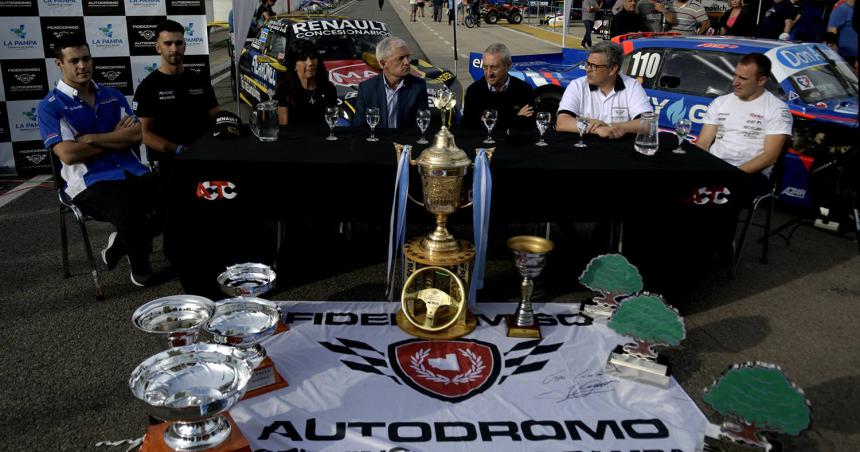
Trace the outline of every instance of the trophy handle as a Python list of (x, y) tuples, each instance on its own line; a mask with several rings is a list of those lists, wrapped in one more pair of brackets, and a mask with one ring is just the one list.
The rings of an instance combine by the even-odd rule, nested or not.
[[(399, 161), (401, 155), (404, 151), (404, 145), (398, 143), (394, 143), (395, 152), (398, 160)], [(424, 204), (411, 196), (407, 189), (407, 197), (412, 201), (418, 205), (424, 208)], [(411, 157), (411, 146), (407, 152), (408, 153), (407, 157), (409, 160), (410, 165), (415, 165), (418, 163), (413, 159)]]
[[(473, 203), (473, 189), (469, 189), (469, 197), (468, 195), (469, 202), (468, 202), (459, 206), (461, 209), (470, 207)], [(495, 147), (491, 148), (484, 148), (484, 150), (487, 155), (488, 163), (492, 163), (492, 157), (495, 151)], [(478, 147), (475, 150), (477, 155)], [(472, 166), (474, 169), (474, 162)]]

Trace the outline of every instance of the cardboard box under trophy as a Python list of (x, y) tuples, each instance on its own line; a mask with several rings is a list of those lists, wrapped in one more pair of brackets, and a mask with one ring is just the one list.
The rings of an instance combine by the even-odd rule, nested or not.
[(617, 346), (608, 358), (605, 373), (611, 375), (667, 389), (671, 380), (670, 373), (671, 367), (668, 358), (659, 356), (652, 348), (656, 346), (676, 346), (684, 339), (686, 334), (683, 319), (674, 308), (665, 303), (662, 297), (644, 292), (640, 295), (630, 297), (621, 302), (606, 326), (620, 334), (631, 337), (635, 342)]

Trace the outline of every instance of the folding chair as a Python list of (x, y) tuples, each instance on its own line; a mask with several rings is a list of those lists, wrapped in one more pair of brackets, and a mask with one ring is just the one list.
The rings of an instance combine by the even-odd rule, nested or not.
[(761, 240), (763, 244), (760, 262), (764, 264), (768, 263), (769, 240), (772, 234), (771, 229), (772, 219), (774, 207), (778, 195), (785, 169), (785, 157), (790, 145), (787, 141), (778, 158), (768, 179), (768, 189), (763, 193), (756, 196), (753, 200), (746, 219), (739, 239), (736, 243), (734, 252), (733, 261), (730, 271), (729, 276), (733, 278), (743, 253), (750, 226), (759, 207), (762, 202), (768, 201), (765, 222), (763, 226), (764, 232)]
[(97, 263), (94, 256), (86, 224), (89, 221), (95, 221), (90, 217), (83, 214), (68, 195), (64, 192), (64, 182), (60, 174), (60, 164), (59, 160), (53, 153), (49, 151), (52, 168), (53, 181), (58, 194), (60, 217), (60, 231), (63, 271), (65, 279), (70, 277), (68, 251), (68, 241), (66, 225), (66, 214), (71, 213), (73, 214), (81, 229), (82, 239), (85, 253), (90, 263), (91, 269), (91, 275), (96, 291), (96, 299), (100, 300), (104, 299), (104, 293), (99, 278)]

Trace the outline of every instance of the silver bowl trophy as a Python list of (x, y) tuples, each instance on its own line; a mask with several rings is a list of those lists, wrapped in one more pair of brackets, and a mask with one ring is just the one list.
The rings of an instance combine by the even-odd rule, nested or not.
[(533, 279), (540, 275), (545, 265), (547, 253), (555, 247), (552, 241), (536, 236), (516, 236), (507, 240), (507, 245), (512, 251), (514, 255), (514, 264), (522, 277), (521, 290), (521, 300), (514, 315), (506, 315), (507, 337), (541, 338), (541, 333), (539, 325), (535, 317), (531, 300), (534, 287)]
[(139, 329), (145, 332), (162, 335), (166, 337), (170, 347), (189, 345), (195, 342), (201, 325), (209, 319), (215, 310), (215, 304), (207, 298), (191, 295), (175, 295), (157, 299), (146, 303), (135, 310), (132, 316), (132, 323)]
[(223, 300), (216, 303), (215, 311), (203, 327), (211, 336), (214, 343), (232, 346), (239, 350), (239, 355), (245, 358), (253, 370), (253, 374), (248, 386), (248, 397), (288, 386), (286, 381), (275, 368), (260, 343), (274, 334), (280, 322), (280, 308), (273, 302), (253, 297), (238, 297)]
[(661, 296), (643, 292), (642, 294), (626, 298), (618, 306), (607, 325), (611, 329), (617, 333), (632, 338), (633, 342), (617, 346), (609, 356), (605, 371), (606, 374), (656, 386), (664, 389), (668, 388), (671, 379), (669, 372), (671, 366), (667, 357), (659, 356), (654, 350), (654, 346), (677, 346), (686, 336), (684, 321), (677, 311), (663, 300)]
[[(456, 145), (454, 138), (445, 123), (456, 103), (455, 94), (443, 87), (435, 91), (431, 101), (441, 112), (443, 125), (434, 138), (432, 145), (421, 152), (418, 159), (411, 159), (411, 149), (399, 144), (395, 144), (398, 160), (402, 152), (407, 152), (410, 165), (418, 167), (422, 182), (423, 202), (413, 201), (427, 209), (436, 219), (436, 228), (425, 236), (406, 241), (403, 246), (404, 260), (404, 280), (423, 267), (441, 267), (449, 270), (467, 286), (470, 279), (470, 268), (476, 252), (474, 245), (468, 241), (456, 239), (446, 228), (447, 217), (461, 208), (470, 207), (472, 202), (463, 203), (463, 180), (473, 164), (464, 151)], [(466, 306), (455, 323), (457, 327), (447, 332), (441, 331), (433, 333), (434, 338), (447, 338), (459, 337), (473, 330), (478, 321)], [(398, 325), (409, 334), (415, 334), (414, 323), (406, 320), (401, 309), (397, 317)], [(493, 149), (487, 149), (487, 155), (491, 157)], [(450, 292), (456, 292), (453, 282)], [(409, 312), (406, 316), (413, 317), (415, 313)], [(429, 331), (425, 331), (421, 337), (426, 337)]]
[[(159, 444), (163, 438), (163, 444), (173, 450), (192, 451), (212, 448), (227, 441), (234, 429), (223, 414), (242, 398), (251, 375), (251, 370), (246, 360), (238, 355), (236, 348), (211, 344), (193, 344), (166, 350), (146, 359), (133, 371), (129, 380), (129, 386), (134, 396), (148, 405), (152, 416), (169, 421), (165, 424), (151, 427), (149, 431), (164, 429), (163, 437), (148, 434), (144, 442), (144, 448), (149, 441)], [(236, 429), (234, 434), (241, 437), (241, 433)]]
[(276, 277), (276, 273), (268, 266), (260, 263), (244, 263), (230, 266), (216, 278), (222, 291), (230, 297), (253, 297), (260, 296), (270, 291), (274, 286)]

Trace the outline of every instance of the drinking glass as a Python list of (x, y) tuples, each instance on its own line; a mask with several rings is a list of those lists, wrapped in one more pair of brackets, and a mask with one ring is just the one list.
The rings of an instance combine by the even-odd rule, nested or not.
[(576, 116), (576, 122), (580, 138), (579, 142), (575, 143), (573, 147), (580, 148), (586, 148), (587, 144), (583, 140), (584, 134), (589, 125), (589, 118), (582, 116)]
[(380, 111), (378, 107), (368, 107), (366, 111), (366, 119), (371, 129), (371, 135), (365, 140), (372, 142), (380, 141), (375, 137), (374, 133), (375, 127), (379, 122), (380, 118)]
[(549, 146), (544, 140), (544, 134), (550, 124), (551, 116), (549, 112), (538, 112), (536, 116), (536, 122), (540, 135), (540, 140), (535, 144), (538, 146)]
[(659, 136), (657, 118), (655, 113), (647, 112), (640, 115), (638, 132), (634, 142), (634, 149), (641, 154), (648, 156), (654, 156), (659, 148)]
[(686, 152), (682, 147), (683, 142), (689, 133), (691, 129), (691, 121), (688, 119), (679, 119), (674, 125), (675, 132), (678, 138), (678, 147), (671, 152), (678, 154), (685, 154)]
[(430, 123), (431, 118), (431, 114), (430, 110), (426, 109), (421, 109), (417, 111), (416, 122), (421, 132), (421, 138), (415, 143), (420, 144), (428, 144), (429, 142), (425, 137), (425, 133)]
[(331, 106), (325, 108), (325, 120), (328, 125), (330, 129), (330, 133), (326, 140), (331, 141), (339, 140), (338, 139), (333, 132), (335, 125), (339, 116), (339, 108), (336, 106)]
[(491, 134), (496, 122), (498, 118), (498, 114), (497, 110), (493, 109), (488, 109), (483, 112), (482, 116), (482, 120), (484, 124), (488, 131), (488, 137), (482, 142), (485, 144), (495, 144)]

